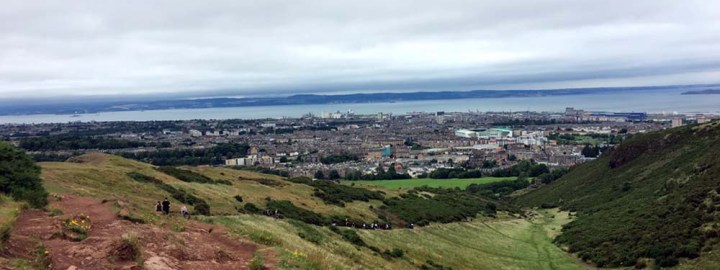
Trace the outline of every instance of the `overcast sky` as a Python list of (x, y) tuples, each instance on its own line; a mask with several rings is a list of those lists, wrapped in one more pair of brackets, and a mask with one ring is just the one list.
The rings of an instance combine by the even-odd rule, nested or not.
[(115, 95), (200, 92), (204, 95), (283, 95), (297, 93), (377, 92), (382, 91), (548, 88), (720, 83), (720, 0), (581, 1), (575, 0), (477, 1), (339, 1), (271, 1), (124, 0), (55, 1), (0, 0), (0, 98), (33, 98), (75, 95)]

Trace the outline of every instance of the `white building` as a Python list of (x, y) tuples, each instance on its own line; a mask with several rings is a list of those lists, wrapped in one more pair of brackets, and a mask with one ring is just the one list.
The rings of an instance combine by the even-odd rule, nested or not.
[(202, 132), (198, 130), (192, 129), (189, 132), (190, 136), (195, 137), (200, 137), (202, 136)]

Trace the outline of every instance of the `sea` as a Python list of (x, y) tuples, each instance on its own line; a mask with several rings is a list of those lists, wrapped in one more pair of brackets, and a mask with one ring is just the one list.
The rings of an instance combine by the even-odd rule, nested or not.
[(518, 111), (563, 112), (567, 106), (590, 111), (662, 113), (666, 114), (687, 113), (720, 114), (720, 95), (680, 95), (686, 90), (677, 89), (620, 90), (600, 93), (577, 95), (529, 97), (487, 98), (412, 101), (376, 103), (354, 103), (242, 107), (220, 108), (188, 109), (107, 112), (75, 115), (65, 115), (47, 114), (0, 116), (0, 124), (56, 123), (102, 121), (144, 121), (210, 119), (258, 119), (292, 117), (298, 117), (310, 113), (318, 116), (323, 113), (340, 111), (345, 112), (351, 111), (357, 114), (373, 114), (382, 113), (395, 115), (416, 112), (509, 112)]

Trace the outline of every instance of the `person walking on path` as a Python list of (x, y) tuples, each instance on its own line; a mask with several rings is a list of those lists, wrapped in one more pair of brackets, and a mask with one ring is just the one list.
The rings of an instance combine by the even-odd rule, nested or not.
[(188, 217), (188, 211), (186, 206), (184, 204), (181, 208), (182, 217), (187, 219)]
[(170, 210), (170, 203), (166, 197), (165, 199), (162, 203), (162, 209), (165, 215), (168, 215)]
[(157, 203), (155, 207), (155, 211), (158, 212), (162, 212), (162, 205), (160, 201), (157, 201)]

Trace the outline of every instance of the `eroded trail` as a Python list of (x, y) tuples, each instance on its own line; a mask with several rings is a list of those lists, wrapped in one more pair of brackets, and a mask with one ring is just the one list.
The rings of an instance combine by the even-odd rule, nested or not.
[[(65, 196), (61, 201), (52, 201), (52, 207), (62, 210), (62, 214), (52, 217), (46, 212), (35, 210), (26, 210), (20, 215), (2, 252), (6, 257), (19, 258), (30, 260), (36, 259), (41, 245), (47, 248), (47, 258), (53, 269), (246, 269), (249, 263), (260, 246), (234, 238), (219, 227), (192, 221), (185, 223), (182, 230), (174, 230), (146, 224), (137, 224), (118, 218), (110, 202), (104, 203), (95, 199), (73, 196)], [(89, 217), (92, 227), (84, 240), (74, 241), (68, 237), (68, 231), (63, 224), (67, 220), (81, 215)], [(135, 255), (126, 247), (127, 239), (131, 239), (141, 251)], [(270, 265), (265, 266), (269, 268), (275, 268)]]

